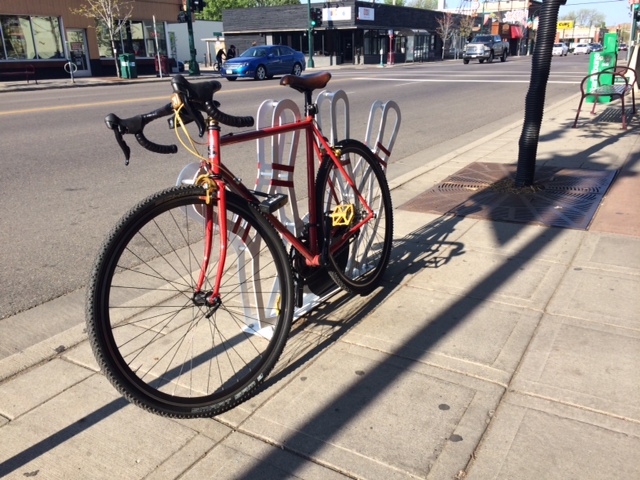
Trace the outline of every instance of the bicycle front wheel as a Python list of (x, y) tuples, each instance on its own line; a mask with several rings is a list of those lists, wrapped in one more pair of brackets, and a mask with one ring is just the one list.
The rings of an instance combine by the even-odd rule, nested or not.
[[(155, 414), (186, 418), (218, 415), (249, 398), (276, 363), (285, 345), (293, 314), (293, 289), (290, 263), (282, 242), (274, 228), (258, 210), (231, 193), (227, 193), (227, 224), (228, 236), (225, 268), (220, 283), (219, 301), (211, 302), (220, 254), (220, 239), (215, 194), (208, 205), (202, 187), (172, 187), (147, 198), (131, 210), (116, 226), (104, 244), (92, 272), (87, 301), (87, 324), (89, 340), (99, 365), (112, 384), (131, 402)], [(212, 238), (211, 253), (201, 289), (196, 293), (196, 285), (201, 274), (208, 230)]]
[[(326, 266), (331, 277), (337, 285), (348, 292), (364, 295), (368, 294), (376, 287), (388, 264), (393, 240), (393, 217), (391, 197), (387, 181), (378, 160), (367, 146), (355, 140), (345, 140), (336, 145), (336, 150), (341, 152), (340, 161), (356, 188), (350, 186), (331, 158), (325, 159), (318, 171), (316, 182), (317, 206), (317, 215), (323, 222), (338, 209), (345, 206), (353, 207), (354, 216), (348, 225), (330, 225), (328, 240), (322, 237), (322, 243), (329, 241), (329, 253)], [(362, 196), (374, 213), (374, 217), (359, 228), (356, 232), (349, 235), (347, 232), (365, 218), (367, 213), (357, 193)], [(342, 241), (343, 246), (335, 248)]]

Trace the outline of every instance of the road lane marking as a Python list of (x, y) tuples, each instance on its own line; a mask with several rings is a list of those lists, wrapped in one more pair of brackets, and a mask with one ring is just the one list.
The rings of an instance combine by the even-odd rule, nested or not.
[[(396, 78), (372, 78), (356, 77), (351, 80), (370, 81), (384, 81), (403, 82), (412, 83), (423, 82), (446, 83), (530, 83), (530, 79), (526, 80), (493, 80), (478, 78), (480, 79), (418, 79)], [(577, 81), (562, 81), (548, 80), (547, 83), (560, 84), (577, 84)]]
[(130, 103), (139, 103), (144, 101), (157, 100), (161, 100), (163, 99), (168, 103), (170, 99), (169, 96), (163, 96), (157, 97), (140, 98), (128, 100), (109, 101), (68, 105), (64, 105), (49, 107), (41, 107), (37, 108), (16, 110), (0, 112), (0, 116), (5, 115), (35, 113), (72, 109), (100, 106), (105, 105), (114, 105)]
[[(61, 105), (57, 106), (5, 111), (0, 112), (0, 116), (35, 113), (47, 112), (81, 108), (101, 106), (126, 104), (135, 103), (141, 103), (147, 101), (163, 101), (166, 103), (170, 103), (170, 92), (167, 95), (151, 97), (139, 98), (124, 100), (114, 100), (99, 102), (76, 104)], [(236, 93), (245, 90), (264, 90), (272, 87), (275, 85), (264, 85), (260, 86), (247, 87), (231, 90), (221, 90), (215, 93), (217, 98), (222, 94)]]

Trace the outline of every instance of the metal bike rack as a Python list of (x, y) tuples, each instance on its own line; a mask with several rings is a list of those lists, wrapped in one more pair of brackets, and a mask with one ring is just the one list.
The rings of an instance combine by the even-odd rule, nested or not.
[[(375, 155), (379, 157), (384, 171), (386, 171), (387, 166), (399, 129), (401, 122), (401, 115), (399, 107), (395, 101), (389, 101), (385, 103), (377, 100), (372, 105), (369, 116), (365, 137), (365, 144), (372, 150)], [(385, 142), (385, 135), (388, 115), (392, 110), (395, 114), (395, 121), (392, 129)], [(374, 142), (370, 141), (375, 127), (375, 123), (378, 113), (380, 118), (378, 132)]]
[[(307, 217), (301, 218), (294, 186), (294, 172), (301, 131), (295, 131), (265, 138), (257, 139), (257, 177), (254, 190), (268, 194), (283, 193), (289, 197), (288, 205), (278, 210), (276, 214), (281, 222), (296, 236), (300, 236)], [(380, 160), (382, 166), (385, 170), (399, 130), (401, 119), (399, 107), (394, 101), (383, 102), (375, 101), (371, 106), (364, 142)], [(318, 108), (316, 122), (321, 131), (329, 131), (329, 142), (333, 144), (350, 137), (350, 125), (349, 102), (347, 95), (342, 89), (335, 92), (323, 91), (318, 94), (316, 101)], [(274, 100), (263, 101), (259, 108), (256, 117), (256, 130), (298, 121), (302, 118), (298, 105), (292, 99)], [(246, 279), (244, 268), (251, 269), (258, 260), (258, 252), (253, 252), (244, 242), (241, 235), (234, 235), (229, 242), (237, 255), (245, 260), (240, 264), (247, 266), (239, 269), (239, 283), (241, 286)], [(310, 311), (340, 290), (337, 286), (320, 295), (313, 293), (305, 286), (302, 305), (294, 311), (294, 318), (298, 318)], [(252, 312), (255, 321), (245, 326), (244, 331), (270, 338), (273, 330), (266, 318), (256, 318), (256, 312)], [(200, 172), (200, 163), (194, 162), (185, 166), (178, 176), (177, 184), (193, 184)], [(271, 310), (275, 315), (278, 300), (274, 294), (268, 301)], [(395, 113), (395, 121), (391, 130), (387, 132), (389, 111)], [(196, 218), (203, 219), (196, 208), (188, 214)], [(272, 285), (261, 287), (277, 291), (277, 278)], [(378, 129), (374, 140), (372, 140), (378, 118)], [(249, 309), (252, 302), (249, 298), (244, 307)], [(361, 165), (353, 165), (349, 167), (357, 170)], [(249, 311), (245, 318), (252, 318)], [(253, 285), (257, 289), (262, 286)]]
[[(257, 140), (257, 159), (258, 169), (255, 190), (261, 192), (269, 194), (281, 193), (287, 195), (289, 200), (287, 206), (279, 209), (277, 215), (280, 221), (296, 236), (301, 234), (303, 223), (299, 215), (297, 198), (294, 186), (294, 169), (301, 131), (296, 131), (289, 134), (281, 134)], [(278, 101), (272, 100), (265, 100), (258, 109), (256, 121), (256, 129), (286, 124), (301, 120), (300, 110), (295, 102), (291, 98)], [(270, 146), (266, 144), (270, 141)]]
[[(366, 130), (364, 142), (380, 160), (382, 166), (385, 171), (401, 124), (401, 115), (399, 107), (395, 101), (388, 101), (384, 103), (377, 99), (371, 107)], [(323, 126), (324, 113), (328, 108), (328, 128), (330, 142), (334, 144), (343, 139), (350, 138), (350, 124), (349, 101), (346, 93), (342, 90), (331, 92), (326, 90), (319, 93), (316, 99), (318, 110), (316, 120), (321, 131), (327, 131)], [(390, 112), (394, 113), (395, 119), (392, 129), (387, 133), (387, 124)], [(372, 140), (378, 118), (379, 120), (377, 132), (374, 140)], [(342, 107), (342, 122), (338, 117), (339, 108)], [(339, 130), (343, 130), (343, 136), (338, 135)]]
[[(296, 131), (286, 134), (282, 134), (266, 138), (257, 139), (257, 157), (258, 169), (255, 190), (261, 192), (270, 194), (281, 193), (288, 195), (289, 201), (287, 206), (277, 211), (278, 218), (295, 236), (300, 236), (307, 217), (300, 218), (297, 196), (295, 192), (293, 176), (301, 131)], [(280, 125), (297, 121), (301, 119), (300, 111), (296, 103), (289, 99), (279, 100), (266, 100), (260, 105), (256, 118), (256, 129)], [(319, 296), (305, 287), (303, 294), (302, 306), (294, 311), (294, 318), (298, 318), (312, 310), (319, 304), (337, 292), (339, 288), (337, 287)]]
[[(323, 116), (322, 112), (328, 108), (330, 133), (329, 136), (330, 143), (334, 144), (338, 142), (342, 139), (350, 138), (350, 130), (349, 101), (346, 92), (340, 90), (333, 92), (324, 90), (319, 93), (316, 98), (316, 102), (318, 109), (316, 117), (316, 122), (320, 130), (324, 132), (326, 131), (323, 127)], [(339, 124), (337, 115), (340, 103), (341, 101), (342, 107), (343, 119), (342, 126), (344, 130), (342, 137), (338, 137)]]

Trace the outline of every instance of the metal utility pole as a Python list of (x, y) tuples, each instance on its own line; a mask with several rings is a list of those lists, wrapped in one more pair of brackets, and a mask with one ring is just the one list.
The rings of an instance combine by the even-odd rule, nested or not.
[(519, 151), (515, 183), (518, 188), (534, 185), (535, 167), (540, 128), (542, 123), (546, 90), (551, 64), (553, 46), (555, 38), (559, 9), (561, 5), (565, 5), (567, 0), (545, 0), (540, 10), (539, 22), (532, 62), (530, 86), (525, 101), (525, 115), (523, 127), (519, 143)]
[(199, 66), (196, 59), (196, 52), (193, 35), (192, 14), (192, 0), (186, 0), (187, 16), (187, 23), (189, 43), (190, 54), (189, 69), (189, 76), (200, 76), (200, 71)]
[(310, 0), (307, 0), (308, 8), (308, 47), (309, 53), (308, 68), (314, 68), (313, 53), (313, 28), (311, 24), (311, 11)]
[(638, 45), (636, 45), (636, 28), (637, 30), (636, 21), (636, 14), (638, 13), (638, 9), (639, 5), (635, 3), (630, 6), (631, 20), (631, 30), (630, 30), (627, 50), (626, 59), (628, 63), (631, 57), (632, 50), (638, 48)]

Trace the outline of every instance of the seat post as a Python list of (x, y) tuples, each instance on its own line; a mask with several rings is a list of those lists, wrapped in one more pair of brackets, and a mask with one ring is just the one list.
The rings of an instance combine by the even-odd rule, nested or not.
[(306, 90), (305, 92), (304, 90), (305, 106), (305, 113), (308, 117), (308, 115), (315, 116), (316, 112), (315, 106), (312, 102), (312, 91), (308, 90)]

